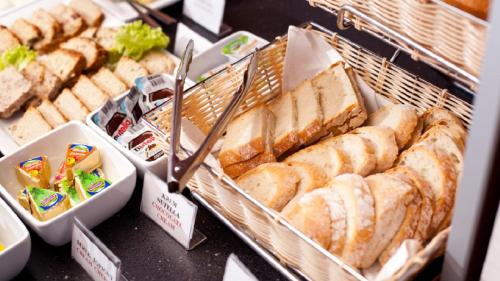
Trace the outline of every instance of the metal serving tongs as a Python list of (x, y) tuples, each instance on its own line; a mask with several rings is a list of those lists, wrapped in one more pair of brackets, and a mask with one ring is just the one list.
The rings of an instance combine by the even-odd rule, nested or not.
[(183, 55), (178, 71), (176, 75), (174, 99), (174, 105), (172, 115), (170, 138), (170, 149), (169, 153), (167, 181), (169, 192), (181, 192), (185, 189), (186, 184), (211, 150), (216, 142), (221, 136), (242, 102), (244, 100), (253, 81), (257, 70), (257, 51), (253, 52), (241, 85), (224, 111), (220, 116), (197, 151), (184, 160), (180, 160), (177, 154), (180, 142), (180, 138), (183, 98), (183, 90), (186, 77), (192, 59), (194, 42), (190, 40)]

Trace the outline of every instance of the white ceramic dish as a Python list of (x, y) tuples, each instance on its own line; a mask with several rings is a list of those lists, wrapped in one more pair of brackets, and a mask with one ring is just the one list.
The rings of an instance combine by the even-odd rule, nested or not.
[(241, 36), (245, 35), (256, 40), (257, 42), (256, 47), (262, 47), (268, 44), (268, 41), (252, 33), (245, 31), (238, 31), (220, 40), (215, 43), (208, 49), (195, 56), (189, 70), (188, 74), (188, 78), (196, 82), (198, 77), (225, 64), (230, 64), (230, 59), (222, 54), (221, 55), (221, 50), (228, 42), (232, 41)]
[[(152, 173), (163, 179), (166, 179), (166, 175), (167, 159), (166, 154), (153, 161), (147, 161), (141, 158), (137, 155), (123, 146), (110, 136), (103, 130), (95, 124), (92, 118), (100, 109), (98, 109), (88, 114), (86, 121), (89, 127), (91, 128), (110, 143), (123, 154), (135, 165), (138, 170), (138, 174), (141, 178), (147, 170)], [(187, 89), (195, 84), (187, 78), (185, 84), (185, 89)], [(115, 99), (116, 102), (120, 103), (126, 95), (126, 93)], [(174, 79), (172, 75), (167, 75), (173, 83)]]
[(0, 252), (0, 281), (9, 280), (18, 274), (24, 267), (29, 259), (31, 248), (31, 239), (28, 231), (22, 222), (3, 200), (0, 198), (0, 242), (5, 246), (4, 250)]
[[(0, 159), (0, 194), (29, 226), (36, 232), (48, 243), (55, 246), (63, 245), (71, 240), (72, 221), (75, 216), (90, 229), (110, 217), (122, 208), (130, 199), (136, 183), (136, 169), (120, 152), (83, 123), (76, 121), (72, 121), (54, 130), (45, 136), (26, 145), (13, 154)], [(101, 154), (104, 174), (112, 183), (108, 188), (73, 208), (47, 221), (40, 221), (35, 218), (17, 202), (17, 193), (21, 186), (17, 179), (14, 167), (21, 161), (40, 155), (47, 155), (52, 169), (52, 175), (64, 158), (66, 146), (71, 143), (82, 143), (92, 145), (98, 148)]]
[[(121, 0), (94, 0), (97, 2), (103, 7), (110, 13), (116, 17), (123, 21), (128, 21), (138, 17), (138, 13), (128, 5), (125, 1)], [(181, 0), (153, 0), (148, 6), (153, 9), (160, 9), (171, 5)]]

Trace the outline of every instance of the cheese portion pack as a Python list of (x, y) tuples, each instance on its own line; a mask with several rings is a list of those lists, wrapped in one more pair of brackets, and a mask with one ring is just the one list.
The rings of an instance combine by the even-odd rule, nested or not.
[(81, 201), (79, 196), (76, 190), (70, 183), (67, 179), (63, 179), (60, 183), (59, 187), (60, 189), (59, 191), (65, 195), (69, 198), (70, 205), (72, 208), (79, 204)]
[(88, 199), (102, 191), (108, 187), (111, 183), (103, 178), (97, 176), (93, 173), (87, 173), (81, 170), (75, 170), (75, 188), (78, 194), (81, 201)]
[(50, 167), (47, 156), (38, 156), (19, 163), (16, 168), (16, 173), (20, 182), (21, 182), (24, 187), (29, 186), (34, 186), (42, 188), (49, 188), (50, 174), (51, 174)]
[(27, 192), (30, 204), (32, 214), (40, 221), (45, 221), (50, 219), (62, 213), (70, 208), (70, 203), (67, 196), (62, 193), (46, 189), (35, 187), (28, 187)]
[(74, 170), (81, 170), (87, 172), (92, 171), (101, 166), (101, 161), (100, 154), (96, 147), (84, 144), (69, 144), (66, 151), (66, 156), (64, 161), (58, 169), (57, 174), (55, 178), (55, 183), (58, 187), (61, 181), (65, 178), (70, 182), (72, 182), (74, 177)]
[(27, 195), (27, 190), (28, 189), (24, 188), (20, 190), (19, 189), (18, 196), (18, 201), (22, 207), (29, 211), (30, 210), (30, 206), (29, 199)]

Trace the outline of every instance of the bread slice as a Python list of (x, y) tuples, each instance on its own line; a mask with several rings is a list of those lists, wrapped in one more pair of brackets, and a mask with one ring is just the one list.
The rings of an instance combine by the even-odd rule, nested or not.
[(53, 128), (55, 128), (66, 123), (67, 121), (54, 104), (50, 101), (45, 99), (42, 102), (37, 108), (37, 109), (42, 115), (49, 125)]
[(120, 59), (115, 69), (115, 75), (118, 77), (130, 87), (133, 87), (135, 84), (135, 80), (136, 78), (145, 76), (149, 74), (146, 68), (145, 68), (134, 60), (130, 58), (124, 56), (120, 58)]
[(382, 172), (386, 170), (392, 166), (397, 157), (398, 153), (398, 148), (395, 137), (394, 131), (390, 128), (374, 126), (367, 126), (363, 127), (360, 127), (350, 132), (351, 134), (355, 134), (361, 137), (366, 140), (371, 148), (376, 159), (376, 164), (375, 168), (373, 172)]
[(368, 141), (361, 137), (357, 135), (353, 134), (346, 134), (330, 138), (322, 142), (322, 144), (336, 148), (342, 151), (347, 158), (352, 170), (350, 172), (364, 176), (368, 175), (375, 169), (376, 165), (376, 158), (372, 149), (370, 146)]
[(325, 186), (328, 182), (328, 177), (325, 172), (318, 168), (318, 167), (311, 164), (298, 162), (289, 162), (286, 164), (296, 172), (300, 179), (297, 190), (297, 195), (309, 192), (315, 189)]
[(421, 242), (421, 243), (425, 243), (430, 236), (429, 230), (434, 210), (435, 201), (434, 197), (434, 193), (432, 189), (428, 183), (420, 176), (413, 170), (407, 167), (403, 166), (397, 166), (393, 168), (384, 173), (390, 176), (397, 177), (400, 179), (405, 181), (416, 188), (420, 195), (421, 203), (419, 219), (416, 227), (415, 234), (413, 238)]
[(22, 19), (18, 19), (13, 22), (9, 29), (16, 35), (24, 46), (32, 47), (37, 42), (42, 39), (42, 34), (39, 28), (26, 20)]
[(104, 19), (104, 15), (99, 6), (95, 4), (92, 0), (70, 0), (69, 6), (74, 10), (84, 19), (85, 23), (89, 26), (93, 26), (95, 27), (100, 26)]
[(323, 126), (325, 130), (330, 131), (335, 127), (339, 127), (346, 123), (351, 117), (364, 113), (365, 119), (367, 115), (361, 96), (353, 84), (346, 72), (342, 63), (337, 63), (322, 72), (311, 81), (315, 91), (319, 93), (321, 107), (323, 114)]
[(350, 166), (344, 154), (337, 149), (333, 147), (322, 144), (317, 144), (305, 148), (286, 158), (285, 161), (287, 163), (297, 162), (310, 164), (315, 166), (322, 170), (328, 177), (330, 179), (332, 179), (338, 175), (346, 172), (350, 170)]
[(100, 28), (99, 28), (96, 35), (96, 39), (97, 43), (107, 50), (112, 50), (114, 47), (115, 41), (115, 37), (117, 32), (117, 28), (106, 28), (102, 27)]
[(411, 135), (410, 139), (406, 145), (405, 145), (404, 149), (406, 149), (410, 147), (418, 141), (421, 136), (423, 132), (423, 123), (424, 123), (422, 118), (418, 117), (417, 122), (417, 124), (414, 130)]
[(127, 89), (127, 85), (125, 85), (119, 78), (114, 75), (112, 71), (105, 67), (101, 67), (98, 72), (91, 76), (91, 80), (101, 89), (108, 95), (112, 97), (116, 97), (125, 93)]
[(30, 19), (27, 19), (40, 30), (43, 38), (34, 44), (34, 49), (41, 51), (45, 51), (50, 49), (62, 36), (62, 28), (56, 19), (50, 13), (43, 9), (39, 9), (33, 13)]
[(110, 97), (103, 92), (85, 75), (81, 75), (78, 80), (76, 84), (73, 86), (71, 90), (76, 97), (91, 111), (95, 110), (104, 104)]
[(375, 228), (374, 233), (367, 247), (362, 259), (361, 268), (368, 268), (374, 263), (381, 253), (391, 242), (391, 241), (401, 227), (406, 214), (408, 202), (413, 198), (413, 188), (401, 180), (379, 173), (370, 176), (366, 178), (371, 193), (374, 199), (375, 211)]
[(264, 105), (260, 105), (240, 115), (230, 122), (227, 128), (224, 140), (219, 156), (220, 164), (224, 167), (240, 162), (248, 160), (265, 151), (265, 146), (267, 141), (267, 132), (269, 123), (267, 118), (273, 115)]
[(67, 120), (79, 120), (83, 122), (85, 121), (86, 117), (89, 113), (89, 111), (76, 97), (69, 89), (64, 89), (60, 95), (55, 99), (54, 104)]
[(300, 195), (294, 199), (283, 209), (282, 214), (292, 225), (317, 242), (323, 247), (336, 255), (341, 255), (345, 245), (346, 229), (346, 212), (343, 200), (338, 193), (329, 188), (322, 188)]
[(369, 125), (377, 126), (388, 127), (394, 130), (396, 139), (399, 149), (403, 149), (410, 140), (418, 121), (418, 115), (413, 107), (406, 105), (398, 104), (396, 105), (391, 105), (384, 107), (373, 113), (369, 115), (367, 123)]
[(139, 62), (143, 67), (147, 69), (149, 73), (154, 74), (163, 74), (161, 73), (173, 74), (176, 65), (168, 53), (161, 49), (159, 50), (152, 50), (147, 52)]
[(335, 191), (338, 192), (344, 203), (346, 211), (347, 230), (346, 233), (345, 245), (341, 256), (343, 260), (352, 266), (358, 268), (363, 265), (365, 253), (374, 234), (375, 226), (375, 202), (367, 183), (361, 176), (353, 174), (345, 174), (336, 177), (331, 181), (329, 187)]
[(230, 166), (223, 167), (224, 172), (230, 177), (234, 179), (238, 177), (246, 172), (251, 170), (265, 163), (276, 162), (276, 158), (272, 152), (264, 152), (248, 160), (229, 165)]
[(95, 27), (88, 27), (81, 33), (80, 33), (79, 37), (85, 38), (96, 39), (99, 28)]
[(9, 131), (12, 136), (17, 144), (21, 146), (39, 137), (44, 135), (52, 130), (51, 126), (47, 123), (39, 112), (34, 108), (30, 107), (16, 123), (10, 127), (9, 126)]
[(4, 53), (5, 51), (20, 45), (20, 42), (18, 38), (4, 26), (0, 25), (0, 54)]
[(77, 77), (81, 72), (85, 66), (85, 58), (78, 52), (71, 50), (63, 49), (59, 49), (49, 54), (41, 61), (44, 66), (50, 71), (58, 77), (64, 83), (65, 83)]
[(46, 99), (52, 100), (56, 97), (60, 90), (62, 86), (62, 81), (55, 75), (44, 67), (43, 65), (36, 61), (34, 61), (29, 64), (26, 67), (22, 72), (25, 78), (29, 80), (33, 84), (32, 91), (34, 96), (41, 100)]
[(283, 163), (267, 163), (261, 165), (256, 168), (249, 171), (244, 174), (237, 179), (236, 183), (246, 191), (253, 197), (268, 207), (280, 212), (286, 204), (295, 196), (298, 184), (300, 179), (293, 169)]
[(446, 125), (456, 130), (458, 134), (462, 137), (463, 141), (465, 142), (467, 135), (467, 131), (464, 126), (461, 120), (455, 115), (451, 111), (441, 108), (434, 107), (429, 109), (423, 113), (422, 117), (424, 124), (423, 124), (425, 132), (431, 127), (437, 125)]
[(60, 4), (49, 11), (53, 17), (57, 20), (62, 27), (63, 33), (64, 38), (70, 38), (76, 36), (83, 31), (86, 27), (84, 20), (76, 11), (69, 7), (61, 4)]
[(106, 57), (107, 52), (93, 40), (88, 38), (79, 37), (75, 37), (61, 44), (60, 47), (66, 49), (72, 50), (78, 52), (84, 56), (86, 63), (85, 70), (89, 71), (94, 70), (99, 68), (105, 63)]
[(438, 229), (448, 212), (452, 209), (454, 201), (457, 182), (457, 176), (451, 159), (446, 155), (433, 147), (423, 146), (416, 146), (402, 153), (399, 161), (399, 165), (407, 166), (421, 176), (431, 187), (434, 193), (435, 202), (433, 216), (430, 229), (430, 236), (433, 236)]
[(9, 67), (0, 72), (0, 118), (9, 118), (13, 114), (20, 109), (22, 105), (32, 97), (32, 93), (31, 90), (32, 86), (30, 81), (24, 78), (22, 74), (17, 71), (14, 67)]
[(269, 108), (274, 115), (276, 120), (275, 131), (273, 145), (274, 154), (278, 157), (284, 153), (297, 146), (299, 141), (297, 133), (297, 107), (294, 99), (292, 95), (287, 93), (278, 98), (269, 105)]
[(320, 105), (318, 93), (314, 91), (311, 81), (307, 80), (302, 83), (302, 84), (292, 91), (292, 95), (296, 101), (297, 107), (297, 133), (300, 144), (306, 145), (315, 142), (321, 137), (323, 132), (322, 129), (323, 116)]

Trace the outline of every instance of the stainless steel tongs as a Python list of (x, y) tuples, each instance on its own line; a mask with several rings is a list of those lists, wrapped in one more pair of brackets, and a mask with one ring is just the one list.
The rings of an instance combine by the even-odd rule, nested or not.
[(183, 55), (178, 71), (176, 75), (174, 99), (174, 105), (172, 115), (170, 138), (170, 149), (169, 153), (167, 181), (169, 192), (182, 192), (186, 184), (202, 163), (207, 155), (212, 149), (214, 145), (224, 132), (228, 124), (245, 98), (254, 79), (257, 69), (257, 51), (253, 52), (241, 85), (234, 95), (231, 101), (224, 111), (220, 116), (197, 151), (184, 160), (180, 160), (177, 154), (179, 146), (180, 138), (184, 84), (190, 64), (192, 60), (193, 50), (193, 41), (190, 40)]

